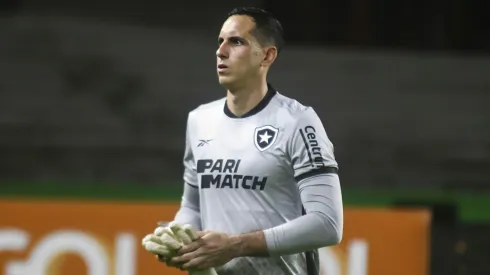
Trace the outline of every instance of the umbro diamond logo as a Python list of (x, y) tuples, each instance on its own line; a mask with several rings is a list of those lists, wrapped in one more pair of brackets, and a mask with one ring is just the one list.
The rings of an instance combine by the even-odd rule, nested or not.
[(198, 144), (197, 147), (201, 147), (207, 144), (209, 144), (210, 141), (212, 141), (212, 139), (208, 139), (208, 140), (201, 139)]
[(255, 129), (254, 137), (254, 141), (255, 145), (259, 151), (264, 151), (271, 147), (273, 145), (277, 138), (279, 130), (277, 128), (268, 125), (266, 126), (259, 127)]

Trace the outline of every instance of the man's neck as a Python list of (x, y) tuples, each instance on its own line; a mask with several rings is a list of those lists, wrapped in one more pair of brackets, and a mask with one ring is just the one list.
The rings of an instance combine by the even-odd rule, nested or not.
[(248, 86), (246, 88), (238, 89), (234, 89), (233, 91), (227, 90), (227, 104), (228, 108), (235, 116), (240, 117), (244, 115), (250, 111), (256, 106), (257, 106), (267, 93), (268, 89), (267, 83), (263, 82), (256, 86), (252, 87)]

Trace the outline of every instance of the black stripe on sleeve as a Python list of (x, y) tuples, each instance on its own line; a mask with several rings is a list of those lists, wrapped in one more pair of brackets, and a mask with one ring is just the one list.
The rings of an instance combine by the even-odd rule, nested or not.
[(193, 188), (197, 189), (200, 188), (196, 185), (191, 184), (191, 183), (186, 182), (186, 184)]
[(307, 178), (321, 174), (332, 173), (337, 174), (338, 172), (338, 168), (336, 167), (320, 167), (320, 168), (308, 171), (308, 172), (302, 174), (295, 177), (296, 181), (298, 182)]
[(308, 143), (302, 130), (301, 128), (299, 131), (302, 138), (307, 151), (310, 162), (310, 166), (314, 166), (313, 160), (311, 155)]

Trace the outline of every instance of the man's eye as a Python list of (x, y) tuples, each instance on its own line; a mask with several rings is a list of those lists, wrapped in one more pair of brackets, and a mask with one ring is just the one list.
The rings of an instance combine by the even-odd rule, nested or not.
[(236, 45), (241, 45), (244, 43), (239, 39), (234, 38), (230, 40), (232, 41), (231, 42)]

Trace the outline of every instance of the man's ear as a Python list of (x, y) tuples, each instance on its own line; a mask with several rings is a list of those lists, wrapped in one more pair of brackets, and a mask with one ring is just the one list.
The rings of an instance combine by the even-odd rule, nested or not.
[(262, 62), (261, 64), (266, 67), (271, 66), (277, 57), (278, 52), (276, 47), (274, 46), (269, 46), (264, 49), (265, 51), (264, 57)]

